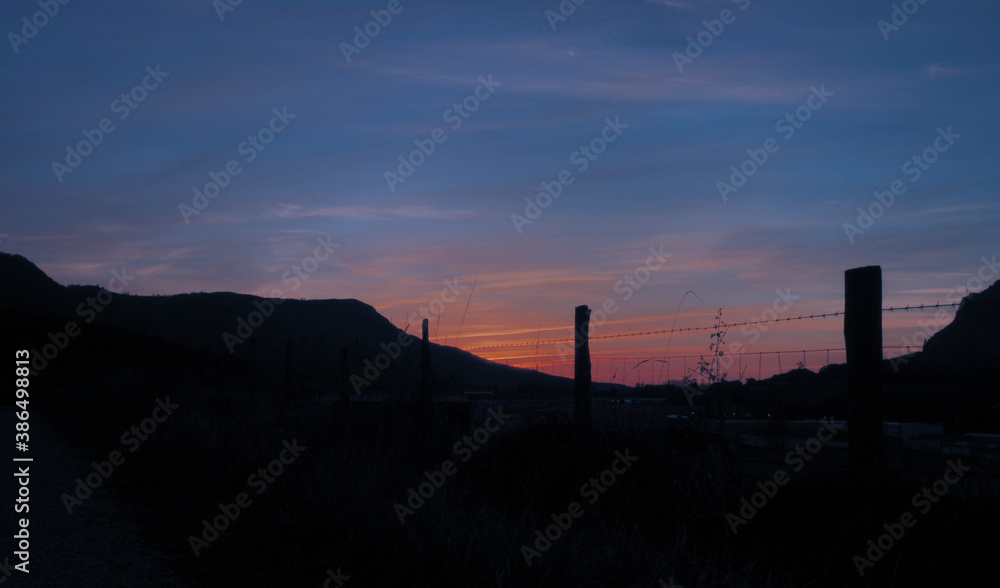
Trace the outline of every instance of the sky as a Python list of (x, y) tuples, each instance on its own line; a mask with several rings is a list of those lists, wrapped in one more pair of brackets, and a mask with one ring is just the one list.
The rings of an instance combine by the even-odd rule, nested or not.
[[(1000, 6), (994, 0), (827, 3), (744, 0), (529, 1), (480, 3), (433, 1), (295, 1), (67, 2), (13, 0), (0, 6), (3, 136), (0, 161), (0, 250), (25, 256), (62, 284), (104, 284), (125, 267), (132, 295), (227, 291), (302, 299), (359, 298), (412, 334), (429, 315), (433, 340), (512, 364), (571, 374), (554, 340), (570, 337), (575, 305), (593, 307), (595, 378), (635, 383), (676, 379), (709, 349), (708, 331), (601, 339), (596, 336), (710, 326), (719, 308), (728, 323), (842, 311), (845, 269), (880, 264), (886, 306), (951, 302), (1000, 278), (994, 257), (1000, 252), (1000, 157)], [(725, 349), (750, 378), (803, 364), (812, 369), (844, 357), (841, 317), (730, 328)], [(952, 311), (884, 314), (885, 354), (891, 357), (951, 321)]]

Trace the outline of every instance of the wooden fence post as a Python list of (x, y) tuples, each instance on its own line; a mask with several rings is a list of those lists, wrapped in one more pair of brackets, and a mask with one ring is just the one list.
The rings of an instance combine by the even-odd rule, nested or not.
[[(309, 366), (309, 361), (307, 353), (308, 346), (307, 345), (307, 339), (305, 335), (300, 337), (299, 357), (297, 369), (298, 375), (303, 381), (308, 381), (311, 377)], [(300, 384), (300, 389), (301, 387), (303, 384)]]
[(431, 365), (430, 358), (429, 335), (429, 321), (425, 318), (422, 322), (421, 359), (420, 368), (420, 380), (419, 399), (421, 403), (429, 404), (431, 400), (430, 375)]
[(329, 384), (326, 366), (326, 358), (324, 352), (324, 336), (321, 334), (316, 336), (317, 346), (317, 368), (318, 372), (317, 383), (317, 408), (321, 407), (321, 400), (325, 392), (329, 391)]
[(341, 346), (339, 351), (340, 355), (340, 395), (339, 402), (342, 408), (346, 408), (348, 406), (350, 394), (349, 387), (350, 374), (349, 363), (349, 346)]
[(849, 458), (855, 473), (867, 484), (873, 483), (879, 475), (883, 460), (882, 365), (882, 283), (880, 266), (866, 266), (845, 271), (845, 309), (844, 330), (848, 379), (848, 412)]
[(585, 305), (575, 307), (575, 325), (574, 329), (575, 349), (574, 394), (574, 421), (578, 428), (584, 431), (590, 429), (592, 423), (591, 404), (591, 365), (589, 349), (589, 331), (590, 309)]

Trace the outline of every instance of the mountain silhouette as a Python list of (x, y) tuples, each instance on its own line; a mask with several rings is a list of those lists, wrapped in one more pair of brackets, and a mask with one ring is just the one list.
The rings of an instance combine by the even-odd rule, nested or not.
[(929, 361), (940, 369), (950, 372), (977, 372), (1000, 367), (1000, 282), (996, 282), (983, 291), (965, 297), (957, 311), (954, 320), (928, 339), (923, 346), (923, 352)]
[[(354, 299), (301, 300), (291, 299), (276, 300), (229, 292), (180, 294), (165, 296), (142, 296), (109, 293), (99, 286), (61, 286), (25, 257), (0, 252), (0, 279), (6, 285), (0, 293), (0, 310), (46, 316), (59, 316), (79, 323), (83, 329), (92, 322), (165, 339), (187, 348), (238, 358), (270, 373), (289, 375), (304, 380), (339, 380), (342, 347), (348, 348), (349, 370), (353, 375), (378, 374), (362, 391), (413, 389), (419, 377), (419, 338), (402, 331), (369, 305)], [(450, 391), (479, 390), (509, 391), (523, 386), (565, 389), (571, 382), (566, 379), (494, 363), (461, 350), (431, 343), (432, 368), (439, 390), (447, 384)]]
[[(166, 296), (137, 296), (125, 294), (102, 294), (112, 300), (98, 311), (86, 301), (100, 298), (103, 287), (59, 284), (25, 257), (0, 252), (0, 278), (5, 286), (0, 291), (0, 311), (33, 314), (76, 321), (83, 326), (91, 322), (161, 338), (186, 348), (238, 359), (271, 374), (290, 375), (306, 381), (337, 381), (341, 372), (341, 348), (348, 348), (348, 372), (359, 375), (378, 373), (362, 391), (413, 390), (419, 379), (419, 333), (403, 332), (371, 306), (355, 299), (302, 300), (292, 299), (274, 301), (256, 296), (229, 292), (179, 294)], [(900, 370), (914, 377), (930, 374), (983, 380), (995, 378), (1000, 362), (1000, 281), (981, 292), (964, 298), (952, 322), (927, 339), (921, 351), (908, 355)], [(438, 390), (460, 391), (480, 389), (502, 391), (521, 389), (565, 391), (572, 385), (571, 380), (487, 361), (460, 349), (431, 343), (431, 357)], [(399, 342), (399, 352), (383, 370), (387, 357)], [(418, 325), (408, 325), (406, 331), (416, 331)]]

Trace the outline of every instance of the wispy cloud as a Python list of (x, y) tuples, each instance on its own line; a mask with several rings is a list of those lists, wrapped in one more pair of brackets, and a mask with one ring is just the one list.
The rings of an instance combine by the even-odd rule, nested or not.
[(388, 220), (402, 218), (418, 219), (459, 220), (473, 218), (478, 215), (475, 211), (463, 209), (438, 209), (420, 205), (402, 205), (390, 207), (384, 207), (357, 205), (336, 206), (317, 208), (308, 208), (300, 205), (282, 204), (265, 214), (270, 218), (292, 219), (321, 217), (326, 218), (339, 218), (357, 220)]
[(646, 0), (647, 3), (651, 4), (655, 4), (677, 8), (687, 9), (692, 8), (694, 3), (686, 1), (678, 0)]
[(1000, 203), (979, 203), (972, 204), (938, 207), (934, 207), (917, 210), (911, 213), (913, 216), (932, 215), (947, 214), (951, 213), (966, 212), (985, 210), (1000, 208)]

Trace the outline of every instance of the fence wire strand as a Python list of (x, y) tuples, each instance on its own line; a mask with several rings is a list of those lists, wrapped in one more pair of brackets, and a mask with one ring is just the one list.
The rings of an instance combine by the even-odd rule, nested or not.
[[(676, 333), (709, 331), (718, 328), (725, 328), (760, 325), (813, 319), (837, 317), (844, 315), (844, 311), (836, 311), (755, 321), (748, 321), (736, 323), (722, 323), (718, 326), (714, 325), (669, 329), (629, 332), (588, 337), (590, 341), (604, 340)], [(978, 304), (996, 304), (1000, 301), (983, 300), (979, 301), (964, 300), (958, 302), (884, 307), (881, 311), (891, 313), (898, 312), (921, 311)], [(465, 347), (461, 348), (467, 351), (534, 346), (544, 344), (575, 343), (574, 337), (567, 338), (491, 344)]]

